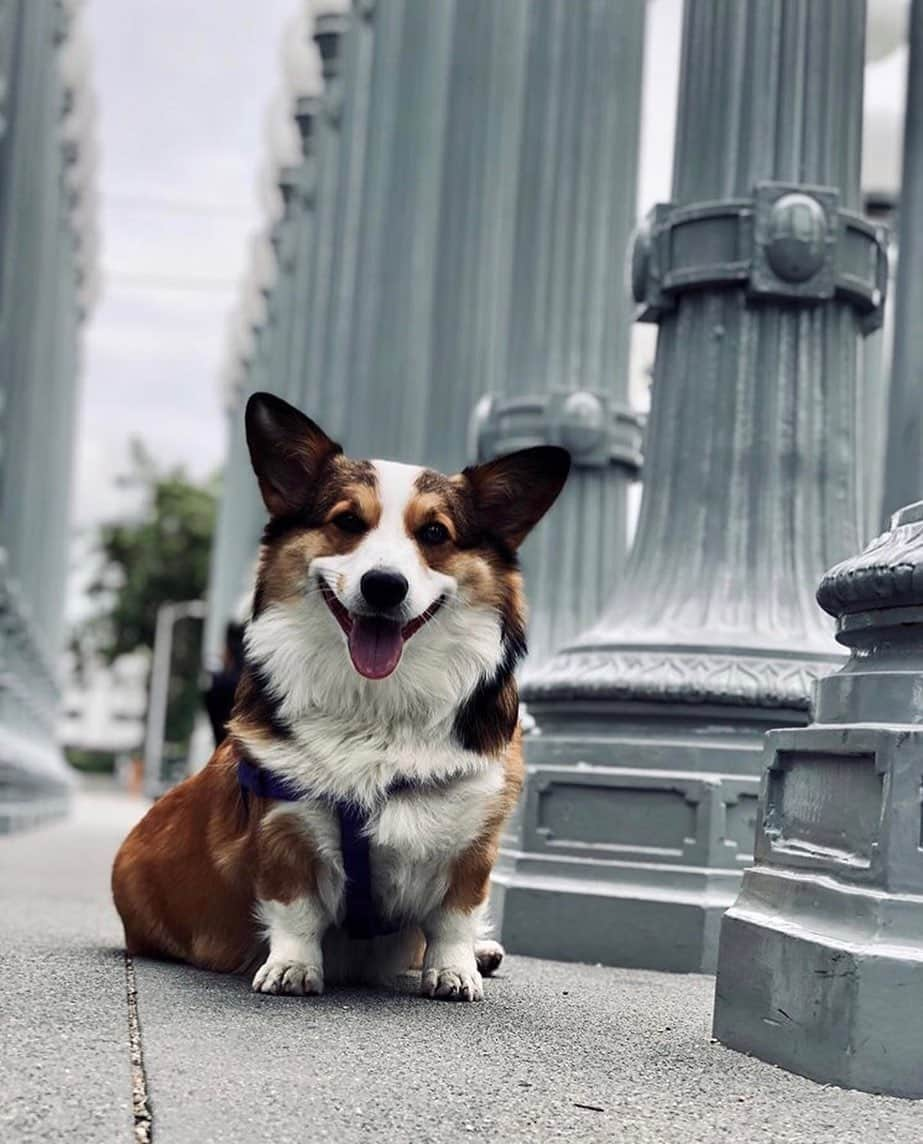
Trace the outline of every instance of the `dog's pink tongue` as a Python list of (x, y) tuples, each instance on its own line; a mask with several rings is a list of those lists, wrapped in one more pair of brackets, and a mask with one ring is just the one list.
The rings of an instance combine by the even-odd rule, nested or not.
[(401, 657), (403, 645), (402, 628), (399, 623), (379, 618), (354, 616), (348, 642), (350, 655), (355, 669), (363, 676), (370, 679), (383, 679), (394, 671)]

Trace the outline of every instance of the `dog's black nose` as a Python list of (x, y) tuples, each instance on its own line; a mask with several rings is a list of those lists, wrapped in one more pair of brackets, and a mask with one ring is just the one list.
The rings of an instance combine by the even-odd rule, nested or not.
[(362, 595), (366, 602), (374, 608), (383, 610), (393, 608), (402, 602), (407, 594), (409, 585), (407, 580), (401, 573), (377, 569), (366, 572), (361, 578), (360, 587)]

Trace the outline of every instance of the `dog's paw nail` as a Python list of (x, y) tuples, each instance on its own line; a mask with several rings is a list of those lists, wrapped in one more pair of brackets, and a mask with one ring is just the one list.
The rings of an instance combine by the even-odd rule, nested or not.
[(318, 995), (323, 993), (324, 984), (322, 971), (319, 967), (306, 965), (298, 962), (283, 961), (275, 962), (267, 961), (257, 972), (252, 983), (253, 991), (272, 994), (307, 995)]
[(427, 970), (423, 973), (421, 991), (423, 995), (440, 999), (458, 1001), (478, 1001), (483, 999), (483, 985), (481, 976), (477, 971), (471, 972), (464, 970), (447, 968), (436, 970)]

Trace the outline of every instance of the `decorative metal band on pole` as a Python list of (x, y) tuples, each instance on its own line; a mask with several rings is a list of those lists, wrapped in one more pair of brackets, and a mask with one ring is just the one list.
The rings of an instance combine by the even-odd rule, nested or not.
[(651, 407), (645, 442), (645, 484), (637, 535), (624, 575), (600, 620), (527, 678), (523, 695), (542, 732), (526, 746), (532, 770), (518, 853), (501, 888), (502, 934), (512, 947), (528, 953), (685, 971), (714, 968), (720, 915), (732, 901), (752, 849), (763, 731), (806, 722), (812, 681), (841, 661), (828, 622), (815, 607), (810, 588), (824, 569), (857, 547), (862, 534), (859, 339), (876, 321), (884, 285), (882, 236), (854, 216), (858, 207), (865, 7), (863, 0), (686, 0), (672, 202), (639, 238), (635, 286), (659, 331)]

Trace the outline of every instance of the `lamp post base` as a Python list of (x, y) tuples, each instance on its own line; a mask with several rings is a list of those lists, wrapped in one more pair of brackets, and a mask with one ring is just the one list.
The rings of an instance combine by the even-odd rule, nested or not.
[(746, 873), (742, 894), (722, 922), (713, 1035), (724, 1044), (820, 1082), (903, 1097), (923, 1098), (923, 1025), (912, 1016), (923, 1008), (923, 898), (907, 895), (898, 900), (886, 892), (846, 887), (822, 876), (757, 868)]
[(762, 737), (768, 726), (805, 721), (806, 712), (740, 707), (734, 714), (716, 709), (710, 723), (687, 704), (599, 704), (605, 711), (572, 702), (541, 710), (541, 733), (526, 736), (527, 784), (521, 807), (506, 836), (494, 875), (493, 912), (499, 938), (512, 953), (673, 972), (715, 972), (720, 919), (737, 894), (743, 869), (751, 864), (762, 758)]

